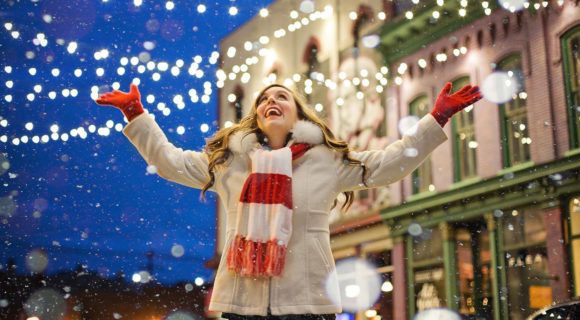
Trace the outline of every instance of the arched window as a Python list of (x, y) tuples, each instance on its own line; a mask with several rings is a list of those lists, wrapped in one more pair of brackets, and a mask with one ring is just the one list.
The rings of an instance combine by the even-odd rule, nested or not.
[(360, 39), (360, 32), (363, 26), (368, 23), (374, 21), (374, 15), (373, 11), (371, 7), (367, 5), (360, 5), (357, 11), (357, 19), (353, 23), (352, 28), (352, 32), (354, 40), (354, 48), (358, 48), (358, 42)]
[[(455, 115), (452, 119), (453, 144), (454, 158), (454, 179), (456, 182), (476, 176), (477, 172), (476, 159), (476, 149), (478, 145), (475, 136), (475, 131), (473, 107), (469, 106), (462, 111)], [(454, 91), (458, 91), (464, 86), (470, 83), (470, 77), (466, 76), (457, 79), (452, 82)]]
[(484, 38), (484, 34), (482, 30), (479, 30), (477, 33), (477, 42), (478, 48), (481, 48), (483, 45)]
[[(413, 185), (413, 193), (419, 193), (429, 191), (434, 191), (433, 178), (433, 174), (431, 157), (429, 155), (425, 160), (413, 173), (412, 177)], [(421, 118), (426, 115), (430, 111), (431, 105), (427, 96), (428, 95), (421, 95), (413, 100), (410, 104), (410, 113), (415, 116)]]
[(235, 99), (231, 104), (235, 111), (235, 123), (239, 123), (242, 117), (242, 112), (243, 108), (242, 103), (244, 96), (244, 92), (243, 88), (239, 85), (237, 85), (234, 89), (232, 93), (235, 95)]
[(518, 89), (514, 94), (512, 100), (500, 105), (499, 109), (500, 113), (502, 140), (503, 164), (504, 168), (527, 162), (531, 160), (530, 149), (531, 139), (529, 135), (526, 103), (525, 82), (522, 71), (522, 61), (521, 54), (517, 53), (509, 56), (498, 63), (498, 69), (507, 71), (512, 81), (517, 81)]
[(304, 79), (297, 83), (297, 87), (298, 91), (302, 92), (305, 98), (307, 103), (313, 106), (316, 105), (318, 110), (322, 111), (324, 107), (321, 107), (325, 102), (326, 91), (324, 85), (325, 73), (322, 69), (322, 64), (319, 59), (319, 56), (321, 48), (320, 43), (316, 37), (312, 36), (304, 49), (302, 57), (302, 62), (306, 64), (306, 69), (303, 73)]
[(320, 46), (319, 42), (316, 38), (312, 37), (309, 42), (304, 53), (303, 60), (307, 65), (307, 71), (305, 77), (312, 79), (316, 79), (316, 72), (319, 72), (320, 64), (318, 57), (320, 50)]
[(566, 99), (566, 103), (568, 111), (568, 117), (570, 136), (570, 149), (580, 148), (580, 61), (580, 26), (576, 26), (565, 34), (561, 40), (564, 73), (565, 77)]

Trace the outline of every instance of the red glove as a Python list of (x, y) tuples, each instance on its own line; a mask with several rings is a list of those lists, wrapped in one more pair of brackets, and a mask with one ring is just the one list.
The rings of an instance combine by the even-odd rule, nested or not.
[(431, 113), (438, 123), (443, 127), (452, 116), (463, 109), (481, 99), (482, 95), (478, 86), (467, 85), (457, 92), (450, 95), (452, 84), (448, 82), (440, 93), (435, 102), (435, 105)]
[(140, 100), (140, 93), (136, 85), (131, 84), (130, 88), (130, 92), (127, 93), (116, 90), (102, 94), (95, 102), (100, 105), (109, 105), (120, 109), (128, 120), (129, 121), (133, 120), (137, 116), (145, 112)]

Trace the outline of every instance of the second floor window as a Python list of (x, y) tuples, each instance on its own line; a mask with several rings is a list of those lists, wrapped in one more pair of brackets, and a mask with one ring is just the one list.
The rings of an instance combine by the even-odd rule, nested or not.
[(566, 102), (568, 109), (568, 114), (570, 133), (570, 147), (571, 149), (580, 147), (580, 26), (577, 26), (566, 33), (562, 38), (562, 51), (566, 90)]
[[(475, 136), (475, 131), (473, 107), (469, 106), (454, 116), (452, 121), (454, 159), (455, 163), (454, 168), (454, 179), (456, 182), (468, 178), (476, 176), (477, 172), (476, 157), (476, 149), (478, 145)], [(453, 84), (454, 91), (460, 90), (463, 86), (468, 85), (470, 81), (469, 77), (462, 77), (452, 82)]]
[[(433, 174), (431, 157), (429, 155), (424, 161), (413, 173), (412, 177), (413, 185), (413, 193), (419, 193), (434, 190), (433, 181)], [(411, 101), (410, 108), (411, 114), (421, 118), (427, 114), (430, 110), (430, 104), (427, 95), (423, 95)]]
[(510, 101), (500, 105), (500, 115), (502, 139), (503, 167), (505, 168), (530, 161), (531, 157), (530, 152), (530, 145), (532, 141), (529, 135), (526, 101), (525, 83), (522, 71), (522, 60), (520, 54), (514, 54), (504, 59), (498, 63), (498, 69), (507, 72), (511, 81), (518, 81), (518, 89)]

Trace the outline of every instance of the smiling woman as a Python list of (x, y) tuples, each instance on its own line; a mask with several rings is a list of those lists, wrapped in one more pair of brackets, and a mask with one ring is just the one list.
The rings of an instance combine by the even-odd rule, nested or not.
[(266, 136), (272, 149), (278, 149), (285, 145), (288, 134), (298, 119), (297, 105), (290, 91), (282, 87), (276, 86), (272, 86), (265, 90), (259, 98), (256, 112), (258, 120), (258, 127)]
[[(225, 254), (221, 258), (215, 281), (209, 309), (223, 312), (223, 317), (231, 319), (330, 319), (341, 310), (341, 303), (335, 299), (339, 286), (330, 246), (328, 217), (339, 193), (346, 193), (346, 209), (352, 201), (353, 190), (383, 186), (398, 180), (411, 173), (434, 148), (447, 139), (442, 128), (451, 116), (481, 98), (478, 87), (466, 86), (452, 95), (449, 82), (438, 97), (432, 112), (419, 121), (417, 128), (383, 150), (357, 152), (351, 151), (347, 143), (337, 138), (326, 124), (290, 89), (278, 84), (269, 85), (259, 93), (249, 113), (238, 124), (219, 130), (203, 152), (185, 151), (171, 144), (153, 118), (144, 112), (137, 87), (133, 84), (129, 93), (117, 91), (102, 94), (96, 102), (103, 105), (111, 105), (121, 109), (130, 122), (123, 131), (150, 166), (154, 166), (161, 177), (192, 187), (216, 192), (227, 210)], [(412, 157), (406, 156), (404, 149), (417, 149), (417, 154)]]

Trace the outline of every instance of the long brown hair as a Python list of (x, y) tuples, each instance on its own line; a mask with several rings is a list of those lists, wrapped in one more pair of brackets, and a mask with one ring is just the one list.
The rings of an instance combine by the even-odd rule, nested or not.
[[(360, 161), (349, 157), (350, 148), (344, 140), (336, 138), (334, 134), (331, 130), (306, 104), (302, 98), (297, 95), (294, 91), (280, 84), (271, 84), (262, 89), (255, 100), (253, 105), (248, 115), (241, 119), (239, 123), (235, 124), (230, 127), (219, 130), (214, 137), (207, 142), (205, 150), (209, 158), (209, 164), (208, 169), (210, 180), (206, 183), (202, 189), (202, 196), (204, 196), (206, 191), (213, 186), (215, 180), (214, 171), (219, 165), (223, 165), (231, 155), (231, 151), (228, 147), (230, 136), (239, 131), (244, 131), (248, 135), (254, 133), (258, 135), (262, 134), (258, 127), (257, 114), (257, 107), (259, 102), (265, 91), (273, 87), (280, 87), (285, 89), (292, 94), (297, 107), (298, 118), (302, 120), (307, 120), (317, 125), (322, 131), (324, 138), (324, 145), (343, 154), (343, 161), (349, 165), (360, 166), (362, 169), (361, 181), (366, 187), (366, 166)], [(346, 198), (342, 207), (346, 212), (354, 200), (354, 191), (343, 192)], [(337, 200), (335, 200), (333, 207), (336, 206)]]

